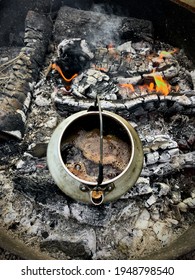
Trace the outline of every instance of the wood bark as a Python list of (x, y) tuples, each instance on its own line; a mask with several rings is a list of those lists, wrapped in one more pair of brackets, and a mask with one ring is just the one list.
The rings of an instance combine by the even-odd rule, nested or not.
[(113, 43), (117, 42), (120, 38), (130, 39), (139, 37), (150, 38), (152, 37), (153, 29), (151, 21), (141, 19), (129, 18), (95, 12), (75, 9), (67, 6), (65, 6), (60, 9), (55, 23), (54, 34), (54, 38), (56, 43), (60, 43), (63, 39), (80, 37), (87, 40), (93, 44), (97, 44), (101, 43), (105, 44)]
[(30, 83), (37, 80), (39, 74), (39, 70), (44, 60), (45, 54), (49, 40), (52, 30), (52, 26), (50, 22), (46, 18), (46, 17), (32, 11), (29, 11), (26, 18), (25, 25), (25, 34), (24, 39), (25, 47), (22, 48), (19, 55), (14, 64), (8, 80), (3, 92), (0, 95), (0, 132), (3, 132), (5, 134), (11, 135), (19, 139), (23, 137), (25, 130), (25, 124), (27, 111), (30, 105), (31, 97), (31, 92)]

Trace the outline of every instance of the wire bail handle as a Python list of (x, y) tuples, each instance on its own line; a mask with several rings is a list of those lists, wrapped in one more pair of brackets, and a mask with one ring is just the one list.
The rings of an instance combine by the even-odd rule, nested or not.
[(100, 100), (100, 98), (97, 94), (96, 98), (95, 103), (96, 108), (98, 106), (99, 115), (100, 125), (100, 153), (99, 168), (99, 172), (97, 180), (97, 185), (98, 183), (97, 188), (103, 181), (103, 123), (102, 112)]

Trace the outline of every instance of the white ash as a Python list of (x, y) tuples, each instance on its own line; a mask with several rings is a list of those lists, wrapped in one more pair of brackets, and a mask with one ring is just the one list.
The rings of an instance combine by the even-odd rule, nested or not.
[(80, 38), (74, 38), (70, 40), (64, 39), (58, 46), (57, 51), (59, 58), (61, 54), (66, 52), (66, 51), (72, 47), (73, 48), (75, 48), (75, 46), (80, 47), (82, 52), (89, 57), (91, 60), (94, 56), (86, 40), (84, 40)]
[[(167, 80), (171, 84), (175, 84), (177, 78), (177, 84), (181, 87), (177, 90), (175, 86), (171, 87), (171, 92), (175, 90), (180, 99), (181, 94), (189, 91), (193, 89), (192, 85), (188, 82), (190, 74), (187, 74), (187, 70), (181, 68), (177, 60), (177, 56), (173, 54), (167, 55), (164, 59), (159, 57), (158, 54), (154, 54), (154, 58), (147, 52), (145, 52), (145, 59), (143, 59), (143, 53), (140, 53), (141, 48), (143, 52), (144, 41), (137, 43), (132, 43), (130, 40), (118, 46), (113, 48), (97, 47), (94, 52), (94, 58), (90, 64), (89, 69), (84, 69), (77, 78), (73, 80), (72, 87), (72, 95), (78, 97), (79, 99), (88, 98), (94, 99), (97, 93), (102, 93), (102, 98), (109, 100), (132, 99), (136, 97), (136, 95), (144, 94), (144, 89), (146, 95), (149, 94), (148, 89), (140, 86), (148, 79), (152, 81), (157, 75)], [(72, 38), (74, 39), (65, 40), (60, 43), (58, 48), (60, 50), (74, 43), (74, 40), (80, 40), (82, 39)], [(133, 90), (123, 86), (128, 84), (134, 85), (135, 89)], [(184, 100), (183, 105), (189, 105), (189, 101), (183, 97)], [(151, 51), (153, 51), (152, 46), (149, 44), (146, 49)], [(60, 100), (54, 98), (54, 102), (60, 103)], [(160, 65), (155, 67), (155, 64)]]
[(139, 209), (138, 206), (136, 209), (136, 204), (133, 202), (132, 202), (123, 209), (122, 210), (118, 215), (118, 218), (116, 219), (121, 220), (125, 220), (130, 218), (128, 217), (135, 217), (133, 216), (137, 217), (139, 213)]
[(50, 117), (46, 123), (45, 122), (45, 126), (51, 129), (55, 128), (56, 127), (58, 122), (58, 118), (56, 117)]
[(185, 199), (184, 198), (183, 203), (185, 203), (188, 207), (192, 208), (195, 208), (195, 198), (192, 198), (190, 197)]
[(116, 49), (121, 52), (127, 52), (133, 54), (137, 53), (136, 52), (132, 46), (132, 42), (130, 41), (128, 42), (127, 42), (117, 47)]
[(160, 220), (160, 212), (158, 208), (159, 207), (154, 206), (156, 207), (151, 208), (150, 215), (151, 215), (151, 219), (152, 221), (156, 221)]
[(50, 102), (47, 98), (45, 98), (40, 95), (38, 95), (35, 100), (35, 104), (38, 106), (42, 107), (47, 106), (51, 103)]
[(135, 224), (135, 228), (138, 229), (139, 229), (143, 230), (148, 228), (148, 226), (150, 218), (150, 214), (145, 208), (141, 213), (137, 220)]
[(191, 79), (192, 79), (193, 86), (195, 89), (195, 70), (194, 70), (190, 72)]
[(179, 202), (177, 206), (178, 206), (178, 209), (182, 212), (187, 212), (188, 210), (188, 208), (187, 204), (186, 204), (183, 202)]
[(174, 204), (176, 204), (180, 203), (181, 199), (181, 193), (177, 191), (172, 190), (172, 193), (171, 198)]
[(172, 238), (172, 234), (171, 229), (168, 225), (162, 222), (158, 221), (153, 225), (153, 229), (156, 234), (157, 238), (161, 241), (163, 245), (165, 245), (170, 242), (171, 238)]
[(148, 199), (145, 204), (146, 207), (149, 207), (154, 204), (157, 200), (157, 199), (155, 195), (151, 195)]

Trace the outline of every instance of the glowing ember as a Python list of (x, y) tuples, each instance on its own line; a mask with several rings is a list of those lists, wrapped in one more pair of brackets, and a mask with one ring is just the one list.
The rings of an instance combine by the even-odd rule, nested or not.
[(118, 85), (124, 88), (128, 88), (130, 91), (134, 92), (135, 90), (133, 85), (131, 84), (120, 84)]
[[(152, 92), (156, 92), (161, 93), (165, 95), (168, 95), (171, 89), (171, 87), (168, 82), (163, 79), (162, 76), (158, 75), (156, 75), (155, 73), (151, 76), (153, 76), (155, 83), (155, 84), (151, 82), (149, 85), (145, 84), (141, 86), (138, 86), (138, 87), (141, 92), (145, 92), (146, 91), (150, 93)], [(123, 88), (127, 88), (131, 93), (135, 92), (135, 89), (133, 85), (131, 84), (119, 84), (119, 86)]]
[(104, 72), (108, 72), (108, 69), (107, 69), (103, 67), (99, 67), (95, 66), (95, 70), (96, 70)]

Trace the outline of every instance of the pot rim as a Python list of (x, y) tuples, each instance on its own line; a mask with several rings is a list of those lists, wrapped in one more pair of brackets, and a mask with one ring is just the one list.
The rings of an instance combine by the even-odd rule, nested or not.
[[(105, 186), (114, 182), (125, 174), (128, 170), (132, 162), (134, 157), (135, 149), (133, 137), (130, 131), (126, 125), (121, 119), (123, 119), (123, 118), (114, 113), (104, 110), (102, 112), (102, 117), (107, 116), (114, 119), (117, 122), (124, 128), (127, 133), (128, 134), (131, 145), (131, 155), (128, 163), (124, 170), (118, 175), (115, 177), (109, 180), (104, 181), (99, 185), (101, 186)], [(81, 118), (88, 115), (96, 115), (100, 116), (98, 111), (82, 111), (83, 114), (78, 116), (78, 117), (73, 120), (66, 125), (59, 138), (58, 145), (58, 149), (59, 159), (66, 172), (73, 178), (83, 184), (89, 186), (97, 186), (97, 182), (88, 181), (81, 179), (73, 174), (73, 173), (69, 171), (64, 162), (61, 155), (61, 144), (62, 138), (66, 129), (77, 119)], [(77, 114), (79, 113), (75, 113), (75, 115)], [(126, 121), (125, 118), (124, 121)]]

